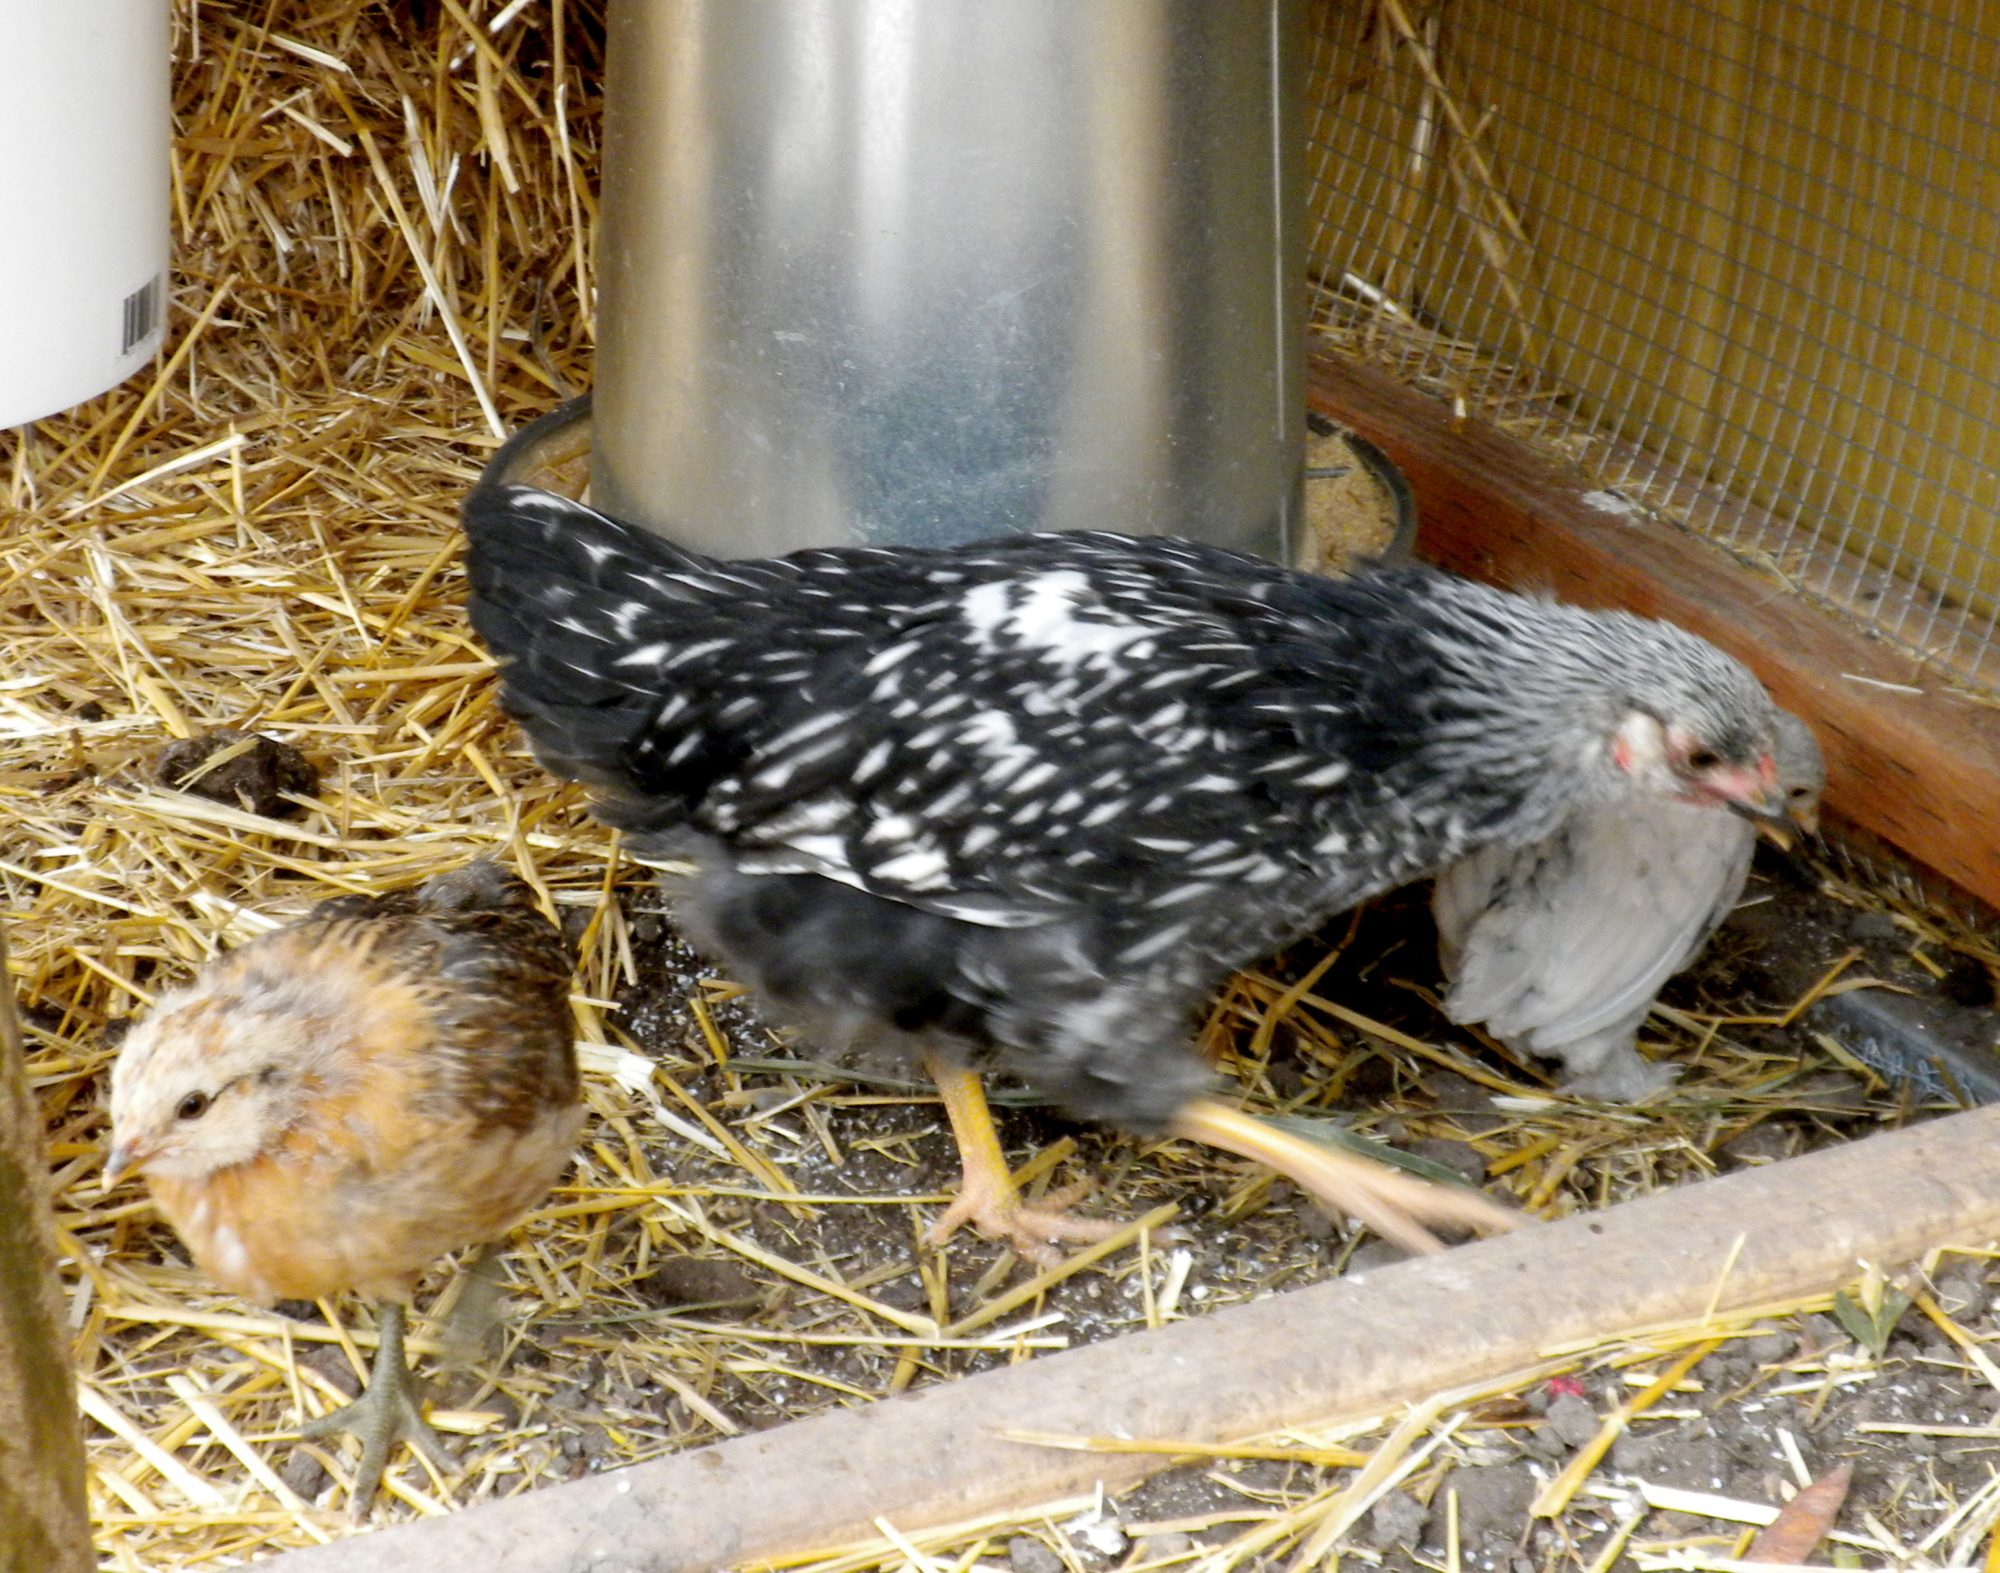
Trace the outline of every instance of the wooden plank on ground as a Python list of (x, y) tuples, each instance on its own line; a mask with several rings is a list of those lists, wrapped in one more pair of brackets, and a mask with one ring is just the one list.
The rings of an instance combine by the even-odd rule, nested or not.
[(1588, 502), (1589, 485), (1519, 441), (1478, 420), (1454, 421), (1449, 406), (1370, 367), (1319, 355), (1309, 365), (1311, 405), (1379, 445), (1408, 477), (1419, 504), (1419, 554), (1451, 569), (1498, 584), (1546, 591), (1583, 605), (1624, 608), (1672, 620), (1712, 640), (1756, 669), (1779, 702), (1811, 722), (1828, 758), (1830, 807), (1992, 906), (2000, 906), (2000, 709), (1957, 693), (1914, 659), (1836, 614), (1801, 598), (1682, 529)]
[(1751, 1305), (1790, 1301), (1852, 1281), (1862, 1260), (1893, 1267), (1943, 1243), (1983, 1244), (2000, 1234), (2000, 1106), (1993, 1106), (1640, 1200), (926, 1389), (911, 1396), (822, 1415), (615, 1472), (271, 1560), (272, 1573), (362, 1573), (383, 1568), (476, 1568), (479, 1573), (542, 1573), (548, 1569), (706, 1573), (872, 1536), (878, 1517), (907, 1532), (1129, 1483), (1170, 1460), (1056, 1450), (1004, 1440), (1009, 1431), (1134, 1438), (1231, 1440), (1350, 1415), (1366, 1415), (1527, 1366), (1549, 1349)]

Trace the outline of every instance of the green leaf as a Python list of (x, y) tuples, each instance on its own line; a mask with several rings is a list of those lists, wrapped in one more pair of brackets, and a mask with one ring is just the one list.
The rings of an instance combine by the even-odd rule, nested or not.
[(1832, 1306), (1833, 1315), (1845, 1331), (1879, 1360), (1903, 1315), (1911, 1305), (1910, 1297), (1891, 1284), (1880, 1289), (1878, 1302), (1872, 1311), (1860, 1300), (1843, 1291), (1836, 1292)]

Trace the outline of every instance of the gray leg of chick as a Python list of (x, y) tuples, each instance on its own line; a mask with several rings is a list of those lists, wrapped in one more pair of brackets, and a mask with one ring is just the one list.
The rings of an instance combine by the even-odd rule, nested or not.
[(357, 1520), (366, 1516), (378, 1489), (391, 1452), (397, 1441), (407, 1441), (443, 1469), (451, 1466), (450, 1457), (439, 1438), (423, 1418), (415, 1384), (405, 1358), (404, 1337), (407, 1309), (401, 1302), (383, 1301), (378, 1306), (378, 1347), (365, 1390), (357, 1399), (301, 1427), (301, 1437), (316, 1440), (338, 1432), (357, 1436), (364, 1445), (350, 1496), (350, 1511)]
[(464, 1269), (458, 1294), (440, 1328), (443, 1348), (438, 1360), (443, 1366), (462, 1367), (477, 1361), (499, 1323), (501, 1300), (506, 1287), (502, 1246), (494, 1241), (479, 1246)]

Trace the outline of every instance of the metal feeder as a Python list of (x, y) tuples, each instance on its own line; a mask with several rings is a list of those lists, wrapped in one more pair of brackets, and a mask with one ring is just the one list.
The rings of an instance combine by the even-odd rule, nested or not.
[(1303, 414), (1302, 0), (636, 0), (614, 0), (610, 16), (592, 491), (597, 504), (706, 552), (750, 556), (845, 542), (939, 545), (1019, 531), (1082, 527), (1168, 532), (1285, 558), (1299, 509)]

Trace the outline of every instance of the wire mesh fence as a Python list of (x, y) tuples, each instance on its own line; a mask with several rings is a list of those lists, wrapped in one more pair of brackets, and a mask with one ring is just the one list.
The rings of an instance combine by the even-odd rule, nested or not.
[(1341, 350), (1376, 361), (1576, 460), (1593, 480), (1770, 567), (1801, 592), (1834, 603), (1974, 686), (2000, 692), (2000, 536), (1993, 525), (2000, 496), (2000, 154), (1991, 84), (2000, 68), (2000, 29), (1990, 8), (1930, 0), (1884, 7), (1854, 0), (1374, 0), (1333, 0), (1315, 7), (1308, 97), (1315, 326)]

